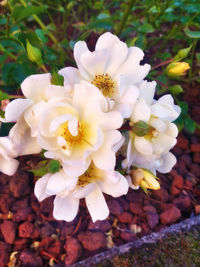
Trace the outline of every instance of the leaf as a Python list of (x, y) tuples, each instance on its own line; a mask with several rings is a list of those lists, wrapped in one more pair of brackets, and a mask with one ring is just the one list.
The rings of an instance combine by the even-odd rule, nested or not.
[(200, 31), (194, 31), (190, 30), (187, 26), (186, 28), (185, 26), (184, 31), (186, 35), (187, 36), (191, 38), (200, 38)]
[(40, 177), (44, 176), (47, 172), (48, 174), (48, 170), (47, 163), (48, 165), (48, 160), (44, 160), (40, 162), (39, 163), (36, 167), (36, 168), (28, 170), (34, 174), (34, 176)]
[(169, 86), (169, 90), (173, 95), (177, 95), (185, 91), (183, 89), (180, 85), (174, 85), (170, 87)]
[(133, 124), (131, 131), (138, 136), (140, 136), (141, 137), (146, 135), (146, 133), (147, 135), (149, 131), (149, 127), (147, 123), (143, 121), (141, 121), (141, 120)]
[(187, 57), (187, 56), (189, 53), (192, 47), (192, 44), (190, 47), (179, 50), (177, 54), (174, 58), (173, 61), (179, 61), (186, 57)]
[(181, 108), (181, 115), (186, 115), (188, 112), (188, 104), (186, 102), (182, 101), (178, 103)]
[(196, 53), (196, 58), (199, 65), (200, 63), (200, 53)]
[(50, 160), (48, 164), (48, 172), (53, 173), (55, 173), (59, 171), (61, 167), (60, 162), (56, 160)]
[(36, 6), (30, 5), (26, 7), (20, 6), (18, 6), (13, 9), (12, 16), (16, 22), (18, 22), (32, 15), (42, 13), (44, 11), (45, 7), (43, 6)]
[(12, 97), (0, 90), (0, 101), (7, 99), (11, 99)]
[(154, 28), (151, 24), (147, 23), (145, 23), (140, 27), (139, 27), (138, 31), (139, 31), (143, 33), (152, 33), (156, 30)]
[(63, 86), (64, 84), (64, 80), (63, 76), (62, 76), (55, 71), (53, 71), (52, 74), (51, 80), (51, 84), (56, 85), (58, 85)]
[(186, 116), (184, 120), (184, 125), (186, 130), (191, 133), (194, 133), (196, 129), (196, 125), (194, 121), (192, 120), (190, 116)]

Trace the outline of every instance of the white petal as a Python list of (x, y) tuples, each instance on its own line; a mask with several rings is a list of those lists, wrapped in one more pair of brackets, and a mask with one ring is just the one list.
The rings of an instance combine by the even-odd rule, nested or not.
[(34, 192), (35, 195), (39, 201), (43, 201), (45, 198), (49, 197), (49, 194), (47, 194), (46, 189), (48, 181), (52, 174), (49, 174), (49, 173), (45, 175), (38, 180), (37, 181), (35, 185)]
[(165, 133), (166, 134), (172, 137), (176, 138), (178, 134), (178, 127), (173, 123), (169, 123), (167, 126)]
[(133, 105), (135, 104), (139, 95), (139, 91), (137, 87), (133, 85), (129, 85), (126, 89), (122, 97), (120, 98), (120, 102), (125, 103), (127, 103)]
[(13, 122), (17, 121), (20, 116), (22, 115), (25, 110), (33, 104), (33, 101), (29, 99), (18, 99), (14, 100), (7, 105), (5, 112), (5, 118), (7, 122)]
[(103, 113), (101, 114), (99, 119), (100, 119), (99, 123), (100, 123), (102, 129), (106, 131), (120, 128), (122, 126), (123, 120), (123, 119), (120, 113), (116, 111), (110, 111), (112, 112)]
[(103, 181), (100, 180), (98, 183), (100, 187), (103, 192), (114, 197), (119, 197), (119, 196), (127, 194), (129, 186), (125, 177), (120, 174), (119, 172), (114, 171), (112, 172), (114, 177), (117, 176), (116, 182), (112, 182), (108, 180), (106, 176), (105, 176)]
[(27, 78), (23, 81), (21, 85), (21, 89), (25, 97), (31, 99), (36, 102), (41, 100), (45, 100), (45, 93), (46, 89), (51, 83), (51, 76), (48, 72), (47, 74), (40, 74), (32, 75)]
[(70, 98), (70, 94), (72, 89), (71, 86), (67, 85), (69, 86), (63, 86), (51, 85), (46, 88), (45, 97), (48, 100), (52, 98), (61, 98), (65, 97), (66, 98)]
[(59, 193), (67, 189), (68, 181), (68, 180), (64, 172), (65, 171), (59, 171), (58, 173), (52, 174), (48, 181), (46, 191), (49, 195), (54, 195)]
[(166, 153), (164, 156), (163, 154), (162, 161), (162, 165), (158, 167), (157, 166), (157, 171), (159, 171), (161, 173), (169, 173), (173, 167), (176, 163), (177, 161), (175, 156), (170, 152)]
[(150, 119), (149, 124), (150, 125), (154, 128), (159, 132), (164, 132), (166, 129), (166, 123), (163, 121), (159, 119), (153, 117), (153, 118)]
[(148, 73), (150, 69), (150, 65), (146, 64), (142, 66), (140, 65), (139, 65), (141, 60), (143, 59), (144, 54), (142, 50), (140, 48), (136, 47), (130, 47), (128, 50), (128, 55), (126, 59), (119, 69), (117, 70), (117, 74), (120, 75), (125, 75), (128, 83), (131, 84), (135, 84), (141, 82), (145, 77)]
[(0, 171), (5, 174), (10, 176), (14, 175), (14, 174), (16, 171), (19, 165), (19, 162), (16, 160), (12, 158), (8, 157), (2, 157), (1, 155), (0, 160)]
[(61, 69), (58, 73), (64, 77), (64, 85), (66, 86), (70, 85), (69, 86), (73, 87), (75, 83), (80, 83), (81, 78), (79, 70), (73, 67), (68, 67)]
[(94, 183), (91, 183), (83, 187), (78, 188), (72, 193), (72, 197), (75, 198), (79, 199), (84, 198), (94, 190), (96, 186), (95, 185)]
[(149, 118), (150, 120), (151, 112), (150, 107), (147, 105), (144, 99), (141, 99), (137, 101), (134, 108), (133, 112), (131, 116), (131, 121), (135, 123), (136, 122), (140, 120), (147, 122), (148, 122)]
[(142, 81), (139, 85), (140, 93), (140, 98), (143, 98), (149, 106), (152, 104), (153, 98), (155, 94), (156, 83), (155, 81), (149, 82), (145, 80), (146, 81)]
[(54, 206), (53, 215), (55, 219), (60, 220), (64, 220), (68, 222), (72, 221), (76, 216), (78, 212), (79, 205), (79, 201), (78, 199), (74, 199), (69, 196), (63, 198), (58, 196), (56, 196), (54, 202)]
[(96, 221), (98, 220), (102, 220), (106, 219), (109, 214), (109, 210), (102, 192), (98, 186), (96, 186), (96, 189), (91, 192), (85, 199), (87, 207), (94, 223)]
[(160, 133), (158, 136), (158, 137), (152, 139), (153, 149), (153, 153), (160, 154), (165, 153), (171, 149), (173, 147), (174, 147), (177, 141), (176, 138), (174, 138), (165, 134), (166, 133)]
[(134, 143), (134, 145), (138, 152), (145, 155), (149, 156), (152, 155), (152, 144), (144, 138), (142, 137), (135, 136)]

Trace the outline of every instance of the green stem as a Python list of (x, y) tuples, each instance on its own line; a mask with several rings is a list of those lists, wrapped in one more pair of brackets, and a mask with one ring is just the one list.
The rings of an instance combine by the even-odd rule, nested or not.
[(197, 43), (197, 40), (194, 40), (191, 53), (190, 61), (191, 63), (191, 67), (189, 71), (189, 79), (191, 80), (192, 77), (193, 63), (194, 56)]
[(131, 10), (135, 1), (133, 0), (129, 0), (129, 1), (128, 5), (127, 5), (121, 20), (116, 30), (116, 35), (120, 35), (125, 25), (129, 15), (130, 15)]
[(17, 61), (17, 57), (11, 53), (7, 50), (0, 44), (0, 51), (6, 54), (11, 58), (16, 61)]

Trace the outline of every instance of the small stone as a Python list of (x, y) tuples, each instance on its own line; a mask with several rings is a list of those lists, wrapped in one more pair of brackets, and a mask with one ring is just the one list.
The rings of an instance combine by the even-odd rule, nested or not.
[(1, 212), (6, 213), (8, 213), (11, 206), (14, 201), (14, 197), (13, 199), (11, 196), (7, 195), (2, 195), (0, 198), (0, 208)]
[(17, 227), (15, 223), (11, 221), (6, 220), (5, 219), (1, 225), (1, 232), (6, 243), (7, 242), (9, 244), (13, 244), (15, 239), (16, 233), (16, 227)]
[(12, 177), (9, 183), (10, 190), (13, 194), (14, 197), (18, 198), (25, 195), (29, 192), (29, 183), (30, 179), (27, 173), (20, 171), (13, 176)]
[(149, 205), (150, 206), (146, 206), (144, 207), (144, 211), (145, 211), (148, 224), (152, 230), (156, 225), (157, 225), (159, 221), (159, 217), (156, 210), (153, 206)]
[(192, 173), (193, 174), (197, 177), (200, 177), (200, 165), (198, 164), (191, 164), (190, 168)]
[(191, 151), (194, 152), (200, 152), (200, 144), (191, 144), (190, 147)]
[(187, 167), (190, 167), (192, 160), (190, 156), (186, 154), (185, 154), (179, 159), (184, 162)]
[(71, 237), (70, 237), (66, 240), (64, 248), (66, 252), (67, 256), (66, 254), (65, 263), (66, 265), (70, 265), (76, 262), (80, 257), (82, 253), (82, 247), (78, 239)]
[(130, 211), (135, 214), (141, 214), (142, 212), (142, 206), (140, 202), (138, 201), (134, 201), (136, 202), (130, 202), (129, 207)]
[(48, 251), (51, 252), (49, 253), (56, 257), (61, 254), (61, 250), (63, 246), (61, 242), (62, 241), (57, 241), (53, 243), (49, 246), (51, 247), (48, 247)]
[(170, 191), (172, 195), (177, 195), (181, 192), (180, 191), (183, 187), (183, 181), (184, 183), (182, 176), (178, 175), (174, 176), (174, 177)]
[(136, 240), (136, 234), (132, 232), (128, 231), (121, 231), (121, 235), (120, 233), (121, 238), (127, 242), (130, 242)]
[(9, 253), (11, 248), (9, 247), (11, 246), (6, 243), (1, 241), (0, 242), (0, 267), (4, 267), (8, 265), (7, 264), (9, 261)]
[(36, 254), (32, 253), (34, 252), (25, 251), (23, 252), (22, 252), (19, 259), (20, 263), (20, 267), (40, 267), (44, 266), (42, 261), (41, 257)]
[(195, 205), (195, 212), (196, 214), (200, 214), (200, 205)]
[(30, 222), (27, 222), (27, 221), (19, 225), (19, 237), (26, 238), (30, 238), (32, 233), (34, 229), (34, 225)]
[(109, 231), (111, 228), (112, 227), (110, 223), (106, 220), (101, 221), (99, 220), (94, 223), (93, 222), (91, 219), (88, 226), (88, 230), (96, 230), (100, 231), (105, 232)]
[(194, 153), (193, 157), (193, 161), (196, 163), (200, 163), (200, 152), (196, 152), (198, 153)]
[(19, 210), (15, 213), (14, 213), (13, 217), (13, 221), (17, 222), (24, 221), (26, 220), (28, 216), (31, 212), (32, 211), (31, 208), (27, 207)]
[(131, 213), (127, 212), (123, 212), (122, 214), (117, 216), (118, 220), (122, 223), (130, 223), (132, 221), (133, 217), (133, 215)]
[(78, 235), (78, 238), (82, 244), (84, 248), (90, 251), (94, 251), (97, 250), (102, 247), (102, 248), (106, 247), (106, 240), (105, 235), (101, 232), (95, 232), (85, 231), (87, 232), (83, 232)]
[(118, 200), (114, 199), (112, 199), (108, 201), (107, 204), (110, 211), (110, 213), (114, 214), (115, 215), (119, 215), (123, 213), (123, 208), (121, 204)]
[(17, 239), (16, 241), (15, 239), (14, 246), (14, 251), (18, 251), (26, 248), (27, 246), (27, 239)]
[(41, 232), (41, 237), (42, 239), (46, 237), (51, 236), (54, 232), (55, 234), (55, 228), (48, 223), (46, 224), (43, 226), (42, 225)]
[(182, 195), (178, 197), (179, 198), (174, 199), (173, 204), (182, 211), (187, 210), (189, 207), (190, 209), (191, 203), (191, 201), (189, 197), (187, 196)]
[(15, 212), (21, 209), (27, 208), (29, 206), (28, 203), (28, 198), (23, 198), (25, 199), (19, 200), (14, 202), (11, 208), (12, 211)]
[(42, 242), (41, 240), (39, 247), (40, 246), (41, 249), (46, 249), (44, 250), (48, 249), (48, 248), (54, 241), (55, 240), (51, 237), (47, 237), (43, 239), (42, 238)]
[(158, 190), (152, 190), (152, 194), (151, 195), (156, 199), (162, 202), (167, 202), (168, 200), (168, 194), (167, 190), (162, 187)]
[(173, 207), (169, 209), (160, 214), (160, 217), (161, 223), (165, 225), (168, 224), (176, 222), (181, 216), (181, 213), (179, 209), (175, 207)]
[(177, 146), (182, 149), (187, 149), (188, 147), (189, 142), (186, 138), (182, 137), (178, 137), (176, 146)]

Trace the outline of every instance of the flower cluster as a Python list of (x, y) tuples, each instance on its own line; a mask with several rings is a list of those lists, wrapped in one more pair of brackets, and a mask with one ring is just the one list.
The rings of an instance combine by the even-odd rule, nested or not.
[[(51, 74), (43, 74), (33, 75), (25, 79), (21, 86), (24, 98), (14, 100), (7, 105), (3, 122), (15, 122), (8, 136), (0, 139), (1, 157), (0, 170), (10, 176), (16, 171), (18, 164), (14, 157), (30, 154), (39, 153), (43, 150), (45, 158), (59, 161), (61, 168), (55, 173), (47, 173), (35, 183), (35, 194), (39, 201), (55, 194), (53, 216), (59, 220), (72, 221), (77, 214), (79, 206), (79, 200), (84, 197), (93, 221), (103, 220), (110, 214), (103, 193), (116, 197), (127, 194), (129, 187), (136, 189), (140, 186), (143, 188), (158, 189), (159, 185), (154, 174), (158, 171), (165, 174), (170, 171), (176, 162), (176, 158), (169, 151), (175, 145), (178, 132), (177, 128), (173, 122), (180, 114), (180, 108), (175, 105), (171, 95), (166, 95), (157, 100), (154, 99), (156, 82), (144, 80), (150, 70), (150, 65), (140, 63), (144, 55), (141, 49), (134, 47), (129, 48), (113, 34), (107, 32), (99, 37), (94, 51), (90, 52), (85, 42), (79, 41), (75, 45), (73, 54), (78, 68), (68, 67), (62, 69), (58, 72), (64, 79), (64, 85), (53, 85)], [(124, 158), (122, 165), (126, 177), (116, 170), (116, 153), (121, 153)]]

